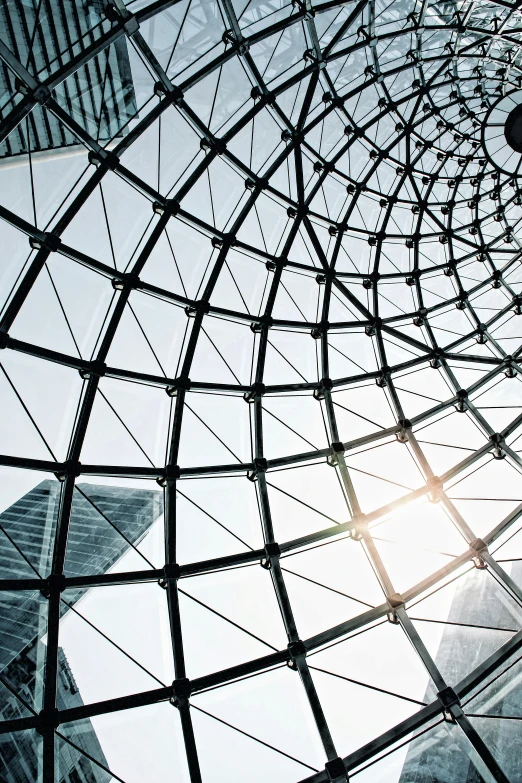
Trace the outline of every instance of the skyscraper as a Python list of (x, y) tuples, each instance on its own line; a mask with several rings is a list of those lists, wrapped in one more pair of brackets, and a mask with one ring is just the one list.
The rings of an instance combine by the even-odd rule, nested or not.
[[(107, 5), (107, 0), (83, 0), (72, 2), (65, 0), (24, 1), (0, 0), (0, 25), (2, 40), (30, 73), (39, 79), (47, 78), (68, 64), (73, 53), (78, 54), (94, 43), (102, 33), (103, 12)], [(67, 110), (84, 131), (102, 143), (120, 135), (124, 126), (137, 112), (128, 52), (125, 38), (120, 38), (102, 53), (90, 60), (56, 88), (55, 97), (61, 107)], [(18, 155), (65, 148), (78, 144), (78, 139), (42, 106), (37, 106), (27, 121), (19, 125), (16, 131), (0, 145), (0, 159)], [(15, 77), (4, 63), (0, 63), (0, 119), (10, 112), (20, 95)]]
[[(499, 648), (522, 623), (522, 608), (511, 599), (501, 585), (474, 569), (462, 579), (456, 591), (447, 620), (449, 624), (445, 626), (435, 661), (448, 682), (457, 683)], [(516, 668), (497, 682), (493, 682), (473, 699), (471, 706), (466, 707), (466, 712), (485, 714), (490, 718), (483, 719), (479, 729), (483, 739), (491, 748), (511, 781), (522, 780), (522, 733), (518, 730), (512, 718), (522, 714), (522, 692), (520, 688), (521, 673)], [(418, 738), (410, 744), (399, 783), (479, 783), (482, 779), (476, 767), (458, 744), (449, 741), (445, 725), (440, 730)], [(522, 564), (514, 561), (510, 575), (518, 584), (522, 584)], [(433, 701), (436, 695), (432, 688), (427, 688), (425, 702)]]
[[(55, 761), (57, 780), (61, 783), (108, 783), (113, 779), (111, 774), (103, 769), (102, 765), (106, 765), (105, 757), (90, 719), (84, 719), (71, 731), (70, 727), (64, 726), (60, 728), (59, 751)], [(0, 712), (1, 719), (10, 719), (27, 714), (21, 706), (21, 698), (31, 702), (36, 681), (42, 674), (42, 663), (44, 656), (43, 644), (35, 638), (1, 673), (2, 693)], [(33, 733), (23, 733), (0, 734), (0, 779), (5, 783), (20, 783), (37, 779), (41, 762)], [(62, 710), (84, 704), (63, 650), (59, 647), (57, 703)], [(10, 693), (7, 684), (15, 691), (16, 695)], [(94, 763), (89, 756), (99, 763)]]
[[(161, 492), (78, 484), (75, 493), (68, 546), (66, 574), (78, 576), (104, 573), (132, 546), (138, 544), (162, 512)], [(46, 631), (45, 617), (46, 601), (42, 595), (32, 592), (21, 594), (1, 593), (0, 598), (0, 717), (5, 720), (28, 714), (22, 703), (30, 705), (38, 701), (36, 691), (40, 687), (45, 658), (45, 645), (42, 639)], [(0, 515), (0, 572), (3, 579), (26, 578), (30, 575), (45, 575), (49, 570), (52, 554), (53, 531), (60, 495), (60, 482), (45, 480)], [(85, 719), (73, 730), (64, 726), (61, 731), (73, 744), (61, 739), (56, 761), (60, 783), (108, 783), (112, 776), (90, 760), (89, 755), (104, 765), (104, 755), (90, 720)], [(0, 779), (8, 783), (33, 780), (37, 778), (38, 750), (34, 743), (34, 737), (23, 734), (0, 734)], [(59, 708), (64, 709), (84, 704), (64, 652), (60, 647), (58, 658), (58, 678), (57, 701)], [(63, 616), (88, 590), (68, 590), (67, 603), (61, 603)]]
[[(0, 306), (0, 476), (25, 488), (29, 470), (64, 478), (59, 510), (41, 519), (49, 543), (28, 560), (12, 544), (20, 578), (0, 583), (6, 618), (15, 618), (2, 643), (7, 663), (40, 633), (40, 605), (48, 609), (48, 635), (33, 653), (46, 659), (43, 714), (0, 723), (0, 732), (42, 731), (44, 765), (39, 783), (58, 783), (54, 763), (61, 726), (91, 719), (113, 773), (125, 781), (332, 783), (398, 783), (409, 743), (422, 734), (423, 754), (433, 748), (433, 777), (469, 775), (469, 757), (486, 783), (513, 783), (519, 773), (502, 749), (516, 715), (471, 712), (467, 702), (475, 690), (502, 683), (490, 709), (503, 707), (522, 643), (521, 622), (494, 637), (506, 614), (500, 597), (482, 623), (472, 645), (448, 634), (435, 661), (440, 625), (418, 630), (418, 606), (481, 557), (487, 567), (472, 577), (494, 580), (522, 607), (522, 588), (510, 581), (508, 560), (522, 558), (522, 402), (522, 266), (522, 36), (519, 5), (507, 2), (376, 0), (26, 0), (6, 5), (0, 55), (7, 73), (0, 120), (0, 143), (15, 153), (34, 126), (43, 127), (42, 163), (15, 168), (16, 153), (0, 165)], [(72, 613), (59, 623), (65, 574), (101, 568), (90, 545), (75, 545), (73, 498), (88, 476), (94, 482), (118, 477), (165, 494), (164, 548), (155, 571), (144, 574), (142, 558), (129, 553), (118, 587), (93, 589), (83, 608), (105, 639)], [(87, 704), (65, 711), (55, 704), (56, 666), (61, 646)], [(139, 115), (121, 124), (136, 109), (120, 97), (129, 81), (117, 52), (127, 52)], [(35, 568), (50, 578), (38, 585), (49, 597), (31, 595), (26, 588)], [(26, 24), (27, 55), (10, 27)], [(54, 154), (57, 141), (84, 152)], [(102, 96), (108, 94), (114, 118), (105, 120)], [(64, 44), (53, 39), (55, 18), (64, 30)], [(467, 682), (455, 684), (464, 652)], [(505, 642), (488, 657), (490, 636)], [(100, 584), (98, 574), (73, 585)], [(435, 687), (423, 702), (428, 675)]]

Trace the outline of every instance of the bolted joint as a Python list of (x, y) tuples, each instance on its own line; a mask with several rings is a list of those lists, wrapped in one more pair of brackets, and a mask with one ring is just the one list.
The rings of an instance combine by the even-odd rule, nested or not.
[(45, 581), (45, 586), (41, 588), (42, 595), (46, 598), (50, 597), (51, 593), (56, 592), (62, 593), (66, 588), (66, 577), (62, 574), (51, 574)]
[(111, 1), (106, 3), (104, 11), (106, 18), (113, 23), (119, 23), (123, 25), (123, 28), (128, 36), (134, 35), (139, 29), (139, 25), (138, 21), (133, 14), (130, 13), (126, 8), (122, 10), (113, 3)]
[(516, 368), (513, 363), (513, 356), (506, 356), (504, 359), (505, 368), (504, 371), (504, 375), (508, 378), (512, 378), (516, 377), (517, 373)]
[(263, 316), (256, 321), (251, 323), (250, 326), (251, 331), (255, 333), (259, 333), (263, 331), (263, 327), (268, 329), (273, 326), (273, 319), (268, 316)]
[(42, 736), (53, 732), (57, 729), (61, 722), (60, 719), (60, 713), (57, 707), (46, 707), (39, 712), (38, 717), (38, 723), (35, 730)]
[(167, 386), (165, 390), (168, 396), (172, 397), (176, 397), (179, 391), (189, 391), (191, 387), (191, 382), (190, 378), (186, 377), (180, 377), (175, 380), (174, 385)]
[(280, 558), (281, 551), (278, 542), (270, 542), (265, 545), (264, 549), (265, 553), (265, 557), (261, 561), (261, 566), (267, 570), (271, 569), (272, 562), (272, 558)]
[(254, 179), (250, 178), (245, 179), (245, 188), (250, 191), (252, 191), (256, 189), (260, 191), (267, 188), (269, 186), (269, 182), (268, 178), (257, 177)]
[(123, 278), (112, 278), (111, 280), (111, 284), (114, 290), (124, 290), (125, 286), (125, 282)]
[(224, 247), (228, 248), (233, 246), (236, 242), (235, 237), (232, 233), (224, 233), (220, 236), (215, 236), (211, 238), (211, 243), (214, 248), (220, 248)]
[(411, 421), (407, 419), (402, 419), (397, 423), (400, 425), (401, 429), (396, 432), (396, 438), (398, 442), (402, 443), (406, 443), (409, 441), (408, 430), (411, 430), (412, 426)]
[(44, 84), (39, 83), (34, 89), (29, 88), (25, 83), (18, 79), (15, 79), (15, 89), (24, 96), (31, 99), (42, 106), (48, 101), (51, 96), (51, 90)]
[(256, 397), (261, 397), (265, 392), (266, 388), (263, 383), (256, 382), (251, 386), (249, 391), (245, 392), (243, 396), (244, 400), (248, 403), (251, 404), (255, 402)]
[(181, 679), (174, 680), (172, 684), (172, 695), (170, 699), (171, 704), (179, 708), (186, 706), (192, 691), (192, 686), (190, 680), (187, 678), (179, 678)]
[(180, 478), (180, 469), (178, 465), (167, 465), (161, 473), (156, 480), (158, 484), (162, 487), (167, 487), (169, 481), (174, 481)]
[(225, 45), (230, 45), (238, 54), (243, 55), (247, 53), (249, 49), (249, 42), (241, 38), (237, 39), (232, 30), (226, 30), (222, 36), (222, 40)]
[(426, 321), (426, 317), (428, 314), (428, 309), (424, 308), (420, 308), (416, 315), (413, 319), (413, 324), (418, 327), (420, 327), (424, 325)]
[(163, 82), (159, 81), (154, 84), (154, 93), (158, 98), (168, 97), (168, 102), (175, 105), (179, 105), (182, 103), (184, 96), (182, 89), (176, 85), (165, 85)]
[(195, 301), (192, 305), (185, 307), (185, 312), (188, 318), (195, 318), (198, 313), (205, 315), (210, 312), (210, 302), (202, 300)]
[(437, 697), (442, 709), (442, 713), (445, 720), (451, 723), (455, 723), (455, 718), (459, 716), (462, 712), (459, 699), (455, 691), (450, 687), (446, 687), (437, 693)]
[(170, 216), (174, 216), (179, 213), (181, 207), (179, 202), (174, 199), (166, 199), (162, 202), (154, 201), (152, 207), (154, 213), (159, 215), (163, 215), (165, 213)]
[(433, 503), (438, 503), (440, 499), (440, 494), (439, 494), (443, 487), (443, 483), (439, 476), (433, 476), (428, 479), (427, 484), (429, 489), (428, 496), (429, 501)]
[(61, 469), (55, 475), (58, 480), (63, 482), (68, 477), (73, 477), (75, 478), (81, 476), (81, 463), (78, 461), (69, 460), (64, 462)]
[(387, 597), (387, 602), (389, 607), (389, 611), (387, 613), (387, 618), (390, 623), (395, 624), (399, 624), (399, 618), (397, 612), (398, 609), (404, 607), (404, 600), (401, 594), (397, 593), (393, 593)]
[(367, 524), (365, 514), (359, 513), (353, 517), (351, 526), (349, 530), (349, 535), (351, 539), (357, 541), (361, 541), (365, 532), (367, 531)]
[(455, 407), (457, 411), (462, 413), (466, 411), (468, 407), (467, 403), (468, 393), (466, 390), (460, 389), (457, 393), (457, 401)]
[(182, 89), (178, 86), (170, 84), (166, 86), (163, 82), (159, 81), (154, 84), (154, 94), (161, 99), (162, 98), (167, 97), (169, 104), (179, 105), (182, 103), (184, 96)]
[(222, 155), (226, 150), (226, 144), (224, 140), (212, 137), (203, 137), (200, 141), (200, 148), (205, 152), (212, 151), (218, 155)]
[(308, 213), (308, 209), (305, 205), (300, 205), (299, 208), (289, 207), (287, 210), (287, 214), (290, 219), (294, 220), (298, 218), (305, 218)]
[(388, 381), (389, 373), (388, 368), (383, 367), (381, 371), (380, 375), (375, 378), (375, 382), (378, 387), (383, 388), (388, 387)]
[(155, 96), (161, 99), (167, 95), (168, 89), (165, 84), (161, 81), (157, 81), (154, 85), (153, 91)]
[(486, 326), (482, 324), (480, 324), (478, 328), (477, 335), (476, 333), (475, 339), (478, 344), (484, 344), (487, 342), (488, 338), (486, 330)]
[(39, 237), (29, 237), (29, 243), (32, 248), (37, 250), (42, 249), (48, 250), (50, 252), (56, 252), (59, 248), (61, 244), (61, 238), (50, 232), (45, 232)]
[(310, 333), (313, 339), (320, 339), (328, 330), (330, 325), (328, 321), (324, 321), (312, 329)]
[(94, 360), (87, 363), (86, 367), (79, 370), (79, 374), (82, 379), (87, 380), (93, 376), (99, 377), (103, 377), (105, 374), (107, 369), (107, 365), (100, 360)]
[(39, 105), (44, 106), (51, 96), (51, 92), (49, 88), (44, 84), (40, 84), (33, 90), (32, 95), (33, 98)]
[(260, 473), (264, 473), (268, 468), (268, 464), (266, 458), (255, 458), (253, 461), (253, 469), (246, 472), (247, 478), (251, 481), (257, 481), (258, 475)]
[(325, 770), (328, 776), (328, 781), (339, 783), (343, 783), (349, 779), (344, 762), (340, 757), (338, 757), (327, 762), (325, 766)]
[(169, 91), (168, 96), (170, 102), (176, 105), (180, 105), (182, 102), (184, 97), (184, 93), (180, 87), (176, 85), (172, 85)]
[(6, 332), (0, 331), (0, 350), (5, 349), (9, 346), (10, 338), (8, 334)]
[(297, 670), (298, 668), (298, 663), (302, 661), (306, 657), (307, 651), (305, 645), (301, 640), (297, 640), (288, 644), (287, 648), (291, 659), (286, 662), (290, 669)]
[(502, 283), (502, 274), (501, 270), (495, 269), (492, 274), (492, 279), (491, 284), (493, 288), (498, 289), (501, 287)]
[(329, 378), (321, 378), (320, 384), (318, 388), (314, 389), (313, 394), (313, 398), (319, 401), (324, 400), (326, 391), (330, 391), (333, 387), (333, 381)]
[(342, 442), (332, 442), (331, 447), (332, 453), (326, 457), (327, 464), (333, 467), (337, 466), (339, 464), (339, 460), (338, 455), (340, 454), (344, 455), (345, 450)]
[(222, 42), (227, 45), (228, 44), (233, 45), (233, 46), (237, 43), (236, 39), (232, 30), (228, 29), (223, 33), (222, 38)]
[(498, 460), (504, 459), (506, 455), (502, 447), (504, 444), (504, 438), (499, 433), (495, 433), (490, 436), (490, 440), (493, 445), (493, 449), (492, 453), (494, 458)]
[(482, 553), (488, 552), (487, 546), (482, 539), (478, 538), (471, 542), (469, 546), (474, 553), (471, 559), (476, 569), (482, 570), (487, 569), (487, 564), (484, 559)]
[(235, 236), (231, 233), (224, 233), (220, 236), (213, 236), (211, 239), (211, 243), (214, 249), (220, 249), (224, 247), (228, 249), (236, 244), (236, 240)]
[(97, 167), (103, 166), (109, 169), (114, 170), (120, 163), (119, 157), (113, 152), (101, 148), (96, 151), (92, 150), (89, 152), (88, 157), (89, 163)]
[(122, 291), (128, 289), (137, 288), (141, 282), (138, 275), (134, 273), (124, 273), (120, 277), (116, 278), (112, 278), (111, 283), (114, 290)]
[(173, 564), (169, 563), (164, 565), (163, 570), (162, 568), (163, 573), (158, 582), (158, 583), (163, 589), (167, 588), (169, 581), (173, 581), (177, 582), (180, 577), (180, 566), (177, 564)]

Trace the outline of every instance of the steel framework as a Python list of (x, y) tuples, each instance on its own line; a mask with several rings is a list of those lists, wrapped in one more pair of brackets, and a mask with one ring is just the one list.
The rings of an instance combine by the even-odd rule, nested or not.
[[(410, 617), (409, 606), (473, 564), (490, 572), (514, 602), (522, 605), (522, 589), (489, 550), (516, 532), (522, 504), (479, 533), (447, 489), (494, 459), (521, 474), (522, 458), (515, 445), (522, 432), (522, 412), (493, 426), (477, 399), (495, 388), (504, 409), (519, 406), (522, 339), (514, 340), (522, 304), (518, 226), (521, 216), (520, 155), (503, 144), (501, 102), (511, 99), (510, 110), (521, 100), (520, 17), (515, 2), (442, 2), (355, 0), (348, 2), (241, 2), (222, 0), (184, 3), (178, 35), (159, 46), (152, 26), (166, 24), (182, 0), (112, 1), (82, 52), (42, 74), (32, 73), (0, 40), (0, 57), (16, 78), (17, 89), (0, 124), (0, 141), (21, 126), (36, 106), (42, 106), (87, 149), (90, 167), (48, 226), (37, 226), (1, 203), (0, 218), (29, 240), (31, 252), (1, 311), (0, 348), (80, 372), (83, 385), (66, 458), (1, 455), (1, 466), (54, 474), (63, 482), (51, 572), (23, 580), (0, 580), (1, 591), (41, 591), (47, 598), (47, 647), (43, 703), (27, 717), (0, 723), (0, 733), (36, 729), (43, 737), (43, 782), (54, 781), (55, 740), (61, 724), (169, 700), (179, 710), (191, 782), (202, 781), (190, 701), (197, 694), (285, 664), (298, 671), (324, 750), (325, 767), (305, 779), (309, 783), (347, 779), (414, 734), (444, 719), (457, 726), (484, 781), (509, 781), (499, 761), (466, 713), (465, 701), (522, 651), (522, 629), (458, 683), (447, 683)], [(166, 589), (175, 672), (173, 684), (60, 712), (55, 708), (60, 609), (64, 589), (158, 581)], [(309, 655), (384, 620), (397, 624), (413, 646), (436, 688), (437, 699), (349, 755), (334, 739), (311, 670)], [(188, 680), (179, 607), (180, 582), (185, 578), (256, 563), (268, 568), (287, 636), (287, 648)], [(156, 480), (165, 490), (165, 566), (160, 568), (76, 577), (64, 573), (74, 487), (80, 475)], [(286, 584), (284, 557), (348, 535), (365, 553), (382, 588), (383, 602), (307, 639), (300, 638)], [(93, 356), (71, 355), (17, 337), (16, 323), (35, 285), (55, 254), (105, 280), (112, 297)], [(264, 547), (190, 563), (178, 563), (176, 493), (185, 480), (226, 474), (248, 477), (257, 495)], [(165, 390), (172, 400), (165, 464), (85, 464), (81, 453), (104, 378)], [(56, 99), (52, 91), (122, 36), (143, 69), (149, 94), (118, 144), (106, 151)], [(376, 524), (397, 510), (423, 500), (438, 504), (465, 541), (460, 554), (400, 594), (396, 589), (373, 531)], [(128, 263), (111, 265), (86, 252), (80, 235), (73, 246), (62, 238), (109, 174), (140, 195), (151, 211), (144, 235)], [(346, 505), (346, 519), (282, 542), (273, 530), (269, 477), (272, 472), (326, 461), (339, 479)], [(185, 312), (187, 324), (175, 376), (114, 367), (107, 358), (135, 292)], [(188, 403), (195, 392), (245, 398), (253, 437), (251, 459), (220, 464), (180, 465), (179, 452)], [(268, 400), (282, 396), (314, 398), (324, 417), (328, 445), (274, 458), (264, 444)], [(392, 442), (402, 444), (419, 470), (419, 485), (387, 503), (361, 503), (350, 457)], [(130, 154), (169, 111), (191, 128), (199, 144), (193, 160), (173, 183), (136, 173)], [(179, 222), (193, 230), (200, 247), (209, 247), (208, 267), (195, 296), (147, 280), (147, 266), (171, 225)], [(251, 379), (220, 382), (192, 379), (197, 348), (214, 319), (232, 322), (239, 338), (252, 341)], [(362, 386), (378, 388), (389, 404), (394, 423), (355, 437), (339, 420), (338, 392)], [(463, 451), (437, 476), (418, 431), (449, 416), (474, 424), (482, 445)], [(281, 331), (309, 341), (317, 355), (317, 377), (285, 383), (266, 372), (267, 355)], [(234, 254), (264, 272), (266, 285), (258, 308), (241, 307), (221, 306), (216, 295), (217, 284), (229, 274)], [(224, 222), (188, 200), (195, 188), (211, 188), (210, 177), (218, 164), (228, 166), (239, 184), (235, 208)], [(250, 81), (250, 94), (227, 111), (219, 128), (208, 107), (192, 98), (199, 85), (212, 83), (211, 106), (231, 63)], [(413, 409), (398, 380), (431, 372), (447, 384), (445, 400), (430, 396), (428, 382)], [(269, 115), (273, 128), (266, 161), (253, 165), (254, 123)], [(290, 292), (298, 274), (313, 293), (317, 316), (307, 317)], [(182, 47), (194, 56), (184, 70), (176, 72), (173, 56)], [(277, 211), (277, 242), (264, 241), (271, 229), (267, 202)], [(348, 359), (344, 376), (332, 369), (334, 352)], [(356, 340), (365, 340), (368, 364), (357, 364)], [(235, 142), (245, 132), (253, 134), (247, 152)], [(286, 311), (300, 317), (282, 317), (281, 292), (286, 292)], [(218, 22), (206, 32), (203, 9)]]

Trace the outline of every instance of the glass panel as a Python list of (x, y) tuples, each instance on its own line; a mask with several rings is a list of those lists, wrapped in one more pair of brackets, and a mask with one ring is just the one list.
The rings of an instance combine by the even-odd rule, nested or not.
[[(421, 637), (433, 656), (440, 671), (449, 685), (455, 685), (488, 658), (520, 629), (522, 620), (522, 608), (486, 569), (472, 569), (434, 595), (413, 605), (409, 612), (412, 618), (421, 618), (415, 624)], [(427, 694), (430, 700), (434, 697)]]
[(180, 584), (180, 604), (183, 638), (188, 676), (192, 678), (241, 663), (251, 658), (257, 658), (286, 646), (286, 639), (280, 613), (269, 572), (257, 565), (247, 568), (233, 569), (222, 573), (210, 574), (182, 580)]
[(192, 697), (192, 714), (203, 771), (210, 779), (221, 780), (222, 776), (232, 774), (248, 761), (252, 766), (253, 779), (262, 780), (262, 769), (269, 770), (277, 780), (291, 775), (304, 777), (324, 765), (324, 754), (305, 693), (297, 673), (285, 666), (234, 684)]
[[(35, 781), (41, 779), (42, 769), (42, 737), (34, 730), (19, 731), (0, 735), (0, 768), (3, 779), (9, 783), (26, 779)], [(5, 708), (8, 715), (9, 705)]]
[(28, 712), (35, 713), (43, 707), (43, 680), (45, 671), (47, 620), (47, 602), (41, 593), (32, 591), (7, 592), (2, 590), (0, 601), (2, 640), (0, 649), (1, 659), (1, 674), (4, 694), (12, 708), (14, 717), (26, 716)]
[[(79, 0), (0, 2), (0, 217), (3, 223), (0, 306), (0, 588), (3, 703), (19, 717), (40, 711), (48, 654), (57, 655), (56, 783), (164, 780), (212, 780), (299, 780), (336, 775), (324, 759), (348, 756), (350, 777), (411, 783), (492, 782), (460, 728), (434, 720), (423, 734), (400, 749), (383, 736), (435, 700), (442, 681), (455, 688), (487, 660), (489, 676), (465, 699), (470, 719), (514, 780), (521, 773), (506, 756), (519, 716), (518, 663), (496, 665), (521, 630), (522, 381), (522, 267), (520, 263), (522, 87), (518, 75), (520, 14), (515, 6), (429, 2), (313, 3), (282, 0)], [(20, 744), (10, 777), (41, 783), (42, 762)], [(305, 652), (320, 705), (292, 670)], [(189, 713), (168, 698), (174, 677), (202, 682), (176, 682), (175, 694), (192, 689)], [(62, 601), (58, 642), (46, 613), (59, 588)], [(408, 638), (402, 604), (420, 638)], [(53, 709), (53, 687), (48, 680), (46, 706)]]
[[(143, 550), (151, 554), (161, 543), (161, 521), (163, 506), (163, 492), (142, 487), (133, 488), (123, 485), (118, 486), (115, 481), (115, 486), (108, 486), (80, 483), (75, 486), (66, 554), (65, 573), (69, 576), (87, 576), (105, 573), (110, 570), (142, 570), (153, 566)], [(155, 540), (145, 542), (146, 537)]]
[[(71, 758), (85, 775), (89, 769), (97, 782), (122, 781), (126, 783), (138, 783), (151, 775), (160, 779), (174, 775), (183, 783), (188, 783), (189, 779), (180, 721), (175, 709), (168, 702), (132, 709), (120, 713), (103, 715), (87, 720), (64, 724), (58, 729), (60, 757), (65, 756), (66, 764)], [(72, 747), (71, 743), (77, 746), (81, 753)], [(108, 776), (107, 769), (113, 774)]]
[[(60, 643), (84, 703), (90, 703), (160, 687), (173, 681), (171, 642), (165, 592), (155, 583), (93, 588), (89, 591), (67, 590), (62, 594), (62, 617), (60, 625)], [(142, 630), (136, 635), (137, 624)], [(85, 649), (89, 649), (89, 656), (85, 656)]]
[(410, 738), (410, 743), (404, 743), (395, 751), (376, 762), (370, 763), (352, 775), (355, 779), (364, 783), (429, 783), (436, 781), (440, 783), (484, 783), (489, 777), (482, 777), (479, 771), (481, 761), (475, 756), (469, 758), (467, 743), (464, 735), (458, 727), (445, 722), (440, 722), (432, 728), (418, 733)]

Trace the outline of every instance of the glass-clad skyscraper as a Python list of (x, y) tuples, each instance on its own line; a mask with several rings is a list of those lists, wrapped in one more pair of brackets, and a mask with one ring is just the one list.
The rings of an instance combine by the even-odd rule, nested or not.
[[(56, 760), (57, 779), (62, 783), (111, 783), (112, 775), (101, 766), (106, 760), (91, 722), (86, 718), (73, 734), (65, 731), (65, 736), (72, 741), (61, 740), (60, 751)], [(36, 647), (41, 643), (35, 638), (2, 672), (0, 681), (3, 685), (1, 714), (3, 721), (24, 715), (24, 710), (19, 707), (21, 698), (31, 699), (38, 675), (36, 659), (42, 660), (43, 651), (38, 655)], [(38, 744), (26, 734), (8, 733), (0, 736), (0, 778), (7, 783), (15, 783), (38, 779), (42, 765)], [(60, 647), (58, 658), (58, 681), (57, 702), (62, 710), (84, 705), (65, 655)], [(92, 756), (98, 762), (93, 765)], [(8, 694), (12, 688), (14, 693)]]
[[(87, 576), (106, 573), (130, 547), (136, 547), (162, 513), (161, 493), (92, 485), (78, 485), (75, 492), (68, 548), (66, 572), (72, 576)], [(21, 594), (3, 594), (0, 603), (0, 681), (2, 698), (0, 714), (3, 721), (24, 716), (28, 708), (39, 704), (45, 664), (45, 596), (32, 591)], [(60, 498), (61, 483), (55, 480), (41, 483), (0, 514), (0, 567), (2, 579), (11, 580), (46, 573), (50, 567), (57, 508)], [(108, 783), (113, 778), (102, 766), (105, 759), (91, 721), (85, 718), (76, 732), (65, 729), (56, 763), (60, 783)], [(33, 739), (24, 734), (7, 733), (0, 736), (0, 778), (7, 783), (35, 780), (43, 762)], [(82, 706), (83, 702), (73, 673), (63, 650), (58, 648), (57, 703), (60, 710)], [(68, 591), (59, 611), (63, 617), (88, 590)]]
[[(476, 571), (466, 577), (458, 587), (449, 612), (435, 659), (437, 665), (450, 682), (461, 681), (467, 673), (463, 665), (464, 651), (468, 651), (477, 666), (495, 652), (522, 622), (522, 609), (492, 580), (480, 580)], [(504, 677), (478, 693), (472, 701), (469, 711), (490, 716), (483, 723), (482, 731), (484, 739), (504, 761), (504, 768), (510, 780), (516, 781), (522, 777), (522, 736), (515, 726), (522, 713), (519, 670), (511, 668)], [(478, 783), (482, 779), (472, 759), (465, 756), (457, 743), (448, 744), (444, 726), (437, 735), (418, 738), (411, 743), (400, 779), (401, 783), (460, 783)], [(511, 577), (517, 585), (522, 585), (522, 568), (519, 562), (513, 562)], [(426, 701), (434, 697), (433, 690), (429, 689), (425, 696)]]
[[(62, 69), (66, 69), (72, 58), (94, 46), (101, 35), (101, 21), (109, 3), (105, 0), (83, 0), (79, 2), (67, 0), (46, 0), (42, 2), (2, 0), (0, 11), (1, 40), (29, 73), (51, 77)], [(82, 130), (103, 143), (120, 136), (127, 123), (136, 113), (135, 96), (126, 41), (120, 38), (100, 55), (88, 59), (85, 64), (74, 72), (74, 77), (61, 82), (56, 88), (55, 97), (60, 106), (69, 113)], [(39, 106), (0, 146), (0, 158), (67, 148), (78, 144), (78, 138), (52, 115)], [(0, 117), (4, 117), (13, 109), (18, 81), (4, 61), (0, 67)]]
[(5, 551), (0, 549), (1, 660), (12, 681), (0, 684), (0, 734), (15, 753), (10, 773), (48, 783), (97, 781), (203, 783), (520, 783), (522, 696), (522, 179), (522, 19), (517, 3), (504, 0), (25, 0), (0, 3), (0, 498)]

